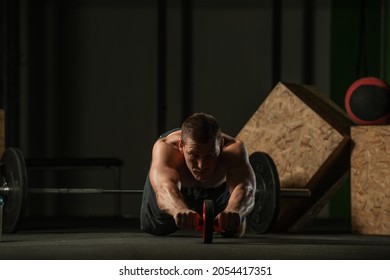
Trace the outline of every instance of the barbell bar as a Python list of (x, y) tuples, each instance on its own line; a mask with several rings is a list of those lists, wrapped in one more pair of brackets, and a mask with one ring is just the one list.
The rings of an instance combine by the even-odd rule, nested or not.
[[(138, 194), (142, 194), (143, 190), (127, 188), (123, 189), (91, 188), (66, 188), (62, 187), (54, 188), (28, 188), (27, 179), (27, 170), (22, 152), (17, 148), (7, 148), (1, 157), (0, 168), (0, 195), (5, 201), (3, 213), (3, 228), (5, 233), (10, 233), (15, 231), (27, 207), (27, 198), (29, 194), (127, 194), (131, 195)], [(300, 189), (296, 188), (280, 189), (279, 179), (275, 164), (272, 159), (268, 154), (261, 152), (254, 152), (249, 159), (256, 176), (257, 185), (255, 199), (255, 209), (248, 217), (249, 227), (254, 231), (260, 234), (265, 233), (270, 230), (277, 218), (279, 211), (279, 202), (280, 198), (306, 198), (311, 196), (310, 189)]]
[(142, 194), (144, 190), (137, 190), (125, 189), (121, 190), (117, 189), (113, 189), (93, 188), (64, 188), (58, 187), (60, 188), (30, 188), (28, 192), (31, 194)]
[[(144, 190), (134, 189), (115, 189), (93, 188), (77, 188), (52, 187), (48, 188), (29, 188), (28, 191), (29, 194), (142, 194)], [(311, 192), (307, 189), (289, 188), (291, 189), (281, 189), (280, 194), (281, 198), (302, 198), (311, 196)], [(3, 186), (4, 187), (0, 187), (0, 196), (7, 197), (11, 189)]]

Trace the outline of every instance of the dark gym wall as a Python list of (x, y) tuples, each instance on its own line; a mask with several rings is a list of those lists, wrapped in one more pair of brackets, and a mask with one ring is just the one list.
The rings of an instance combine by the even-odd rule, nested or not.
[[(26, 157), (118, 157), (126, 162), (122, 170), (122, 185), (126, 188), (142, 189), (149, 164), (151, 147), (158, 134), (159, 59), (159, 29), (160, 19), (157, 0), (93, 0), (20, 0), (21, 78), (20, 147)], [(331, 0), (306, 1), (302, 0), (268, 1), (246, 0), (195, 0), (191, 1), (167, 0), (165, 10), (166, 53), (165, 124), (167, 129), (179, 126), (182, 122), (183, 100), (191, 102), (190, 112), (203, 111), (216, 115), (226, 132), (235, 136), (275, 85), (273, 79), (275, 41), (273, 13), (275, 8), (280, 10), (280, 80), (297, 83), (311, 83), (326, 93), (330, 90), (329, 76), (330, 62), (330, 24)], [(51, 196), (34, 196), (30, 208), (30, 215), (42, 215), (115, 216), (115, 198), (110, 196), (97, 196), (62, 198)], [(30, 180), (30, 185), (49, 184), (68, 184), (90, 186), (112, 184), (110, 175), (88, 173), (73, 175), (74, 181), (63, 175), (45, 175), (44, 179)], [(141, 197), (124, 195), (121, 199), (120, 215), (128, 217), (137, 217)], [(191, 3), (190, 13), (183, 19), (183, 2)]]
[(20, 28), (19, 1), (0, 0), (0, 74), (0, 108), (6, 110), (4, 123), (5, 129), (13, 132), (8, 134), (2, 146), (5, 144), (5, 146), (14, 145), (18, 146), (20, 137), (19, 132), (19, 120), (20, 110), (19, 106), (20, 100), (19, 88), (20, 80), (19, 82), (20, 49), (19, 26)]
[[(390, 79), (386, 75), (388, 72), (388, 63), (386, 66), (386, 59), (388, 51), (387, 42), (390, 22), (388, 16), (387, 6), (387, 1), (377, 0), (361, 0), (357, 1), (351, 0), (336, 0), (332, 1), (331, 54), (331, 77), (330, 75), (331, 87), (330, 96), (340, 107), (344, 109), (344, 96), (349, 86), (356, 80), (362, 77), (369, 76), (379, 77), (390, 83)], [(330, 215), (334, 218), (349, 218), (351, 209), (350, 198), (350, 186), (348, 181), (338, 191), (330, 203)]]
[[(157, 20), (156, 1), (24, 1), (24, 7), (28, 18), (23, 30), (26, 42), (25, 73), (27, 86), (24, 96), (28, 111), (22, 123), (25, 145), (21, 147), (26, 157), (117, 157), (123, 159), (126, 164), (123, 170), (123, 184), (139, 189), (144, 181), (145, 168), (148, 164), (148, 154), (153, 140), (156, 135), (156, 94)], [(42, 208), (49, 215), (62, 212), (77, 215), (111, 214), (113, 200), (111, 196), (101, 196), (61, 198), (49, 196), (35, 206)], [(61, 176), (48, 182), (56, 186), (65, 184), (112, 187), (112, 181), (98, 179), (93, 175), (68, 173), (79, 180), (70, 180)], [(30, 186), (42, 183), (30, 179)], [(139, 151), (145, 151), (145, 156), (140, 156)], [(54, 198), (57, 202), (51, 203)]]

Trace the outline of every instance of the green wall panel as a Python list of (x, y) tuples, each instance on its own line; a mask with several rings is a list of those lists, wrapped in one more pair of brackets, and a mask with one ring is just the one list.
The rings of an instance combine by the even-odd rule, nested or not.
[[(350, 0), (332, 0), (331, 43), (331, 89), (330, 96), (340, 107), (344, 109), (344, 97), (349, 85), (359, 78), (366, 76), (373, 76), (380, 77), (380, 71), (381, 59), (381, 41), (380, 37), (381, 31), (381, 0), (362, 0), (358, 1)], [(349, 182), (342, 186), (330, 202), (330, 218), (350, 218), (350, 185)]]

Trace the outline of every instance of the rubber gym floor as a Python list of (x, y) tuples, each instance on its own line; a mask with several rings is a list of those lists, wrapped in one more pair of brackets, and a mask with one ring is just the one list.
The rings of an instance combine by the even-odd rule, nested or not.
[(161, 259), (172, 260), (176, 259), (189, 260), (195, 259), (218, 260), (252, 259), (281, 260), (355, 260), (390, 259), (390, 236), (357, 235), (351, 233), (348, 221), (331, 221), (323, 220), (315, 221), (302, 232), (298, 233), (272, 233), (259, 235), (249, 232), (241, 239), (228, 239), (215, 234), (213, 244), (203, 244), (200, 232), (188, 231), (179, 231), (173, 235), (162, 237), (153, 236), (139, 231), (138, 220), (116, 219), (65, 219), (63, 220), (36, 220), (24, 221), (18, 232), (10, 234), (4, 234), (0, 246), (0, 259), (17, 260), (85, 260), (134, 260)]

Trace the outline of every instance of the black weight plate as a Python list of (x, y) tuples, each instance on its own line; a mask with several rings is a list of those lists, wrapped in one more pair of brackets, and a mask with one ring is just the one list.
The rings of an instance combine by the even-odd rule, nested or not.
[(214, 226), (214, 205), (212, 200), (205, 200), (203, 204), (203, 233), (202, 237), (204, 242), (204, 244), (208, 244), (212, 243), (213, 238)]
[(1, 158), (1, 175), (3, 186), (8, 186), (9, 191), (5, 198), (5, 203), (3, 209), (3, 231), (6, 233), (11, 233), (15, 231), (26, 208), (27, 204), (27, 174), (23, 156), (20, 150), (16, 148), (7, 148), (4, 152)]
[(249, 158), (250, 163), (254, 171), (256, 178), (256, 182), (255, 205), (253, 210), (249, 216), (248, 214), (248, 225), (250, 229), (259, 234), (263, 234), (269, 232), (279, 216), (280, 186), (279, 178), (276, 166), (273, 160), (267, 153), (261, 152), (254, 152)]

